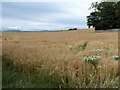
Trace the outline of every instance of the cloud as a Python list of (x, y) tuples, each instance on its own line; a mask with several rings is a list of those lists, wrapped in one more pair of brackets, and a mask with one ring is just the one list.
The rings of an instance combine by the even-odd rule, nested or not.
[[(84, 28), (82, 27), (86, 28), (87, 26), (86, 21), (86, 16), (89, 15), (90, 11), (88, 9), (93, 1), (99, 1), (97, 0), (70, 0), (69, 2), (66, 0), (65, 2), (58, 0), (59, 2), (40, 2), (3, 2), (2, 8), (3, 8), (2, 12), (3, 24), (4, 27), (12, 27), (21, 26), (23, 30), (24, 29), (59, 29), (65, 29), (70, 27), (71, 28), (73, 27)], [(73, 2), (70, 2), (71, 1)]]
[[(77, 0), (1, 0), (4, 2), (80, 2)], [(91, 1), (101, 1), (99, 0), (91, 0)], [(86, 1), (87, 2), (89, 2), (90, 0), (87, 0)], [(83, 0), (84, 1), (86, 0)]]
[(37, 22), (32, 24), (39, 25), (54, 25), (52, 23), (42, 22)]
[(21, 29), (21, 27), (16, 27), (18, 26), (14, 27), (8, 27), (8, 29), (12, 29), (16, 30), (17, 29)]

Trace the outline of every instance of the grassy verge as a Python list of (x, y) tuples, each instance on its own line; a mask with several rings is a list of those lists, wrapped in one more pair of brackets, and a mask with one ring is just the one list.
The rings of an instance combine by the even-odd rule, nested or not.
[(2, 88), (57, 88), (59, 86), (57, 82), (58, 81), (53, 80), (52, 78), (48, 76), (44, 77), (38, 76), (40, 77), (37, 77), (33, 75), (28, 77), (27, 75), (21, 72), (17, 72), (17, 70), (13, 69), (12, 66), (8, 65), (4, 62), (3, 63), (3, 71), (2, 75), (3, 73), (2, 77), (3, 75), (2, 80)]
[(0, 55), (0, 90), (2, 89), (2, 57)]
[[(63, 84), (58, 83), (58, 79), (53, 79), (51, 76), (44, 72), (38, 75), (35, 73), (34, 73), (30, 76), (29, 76), (22, 72), (19, 72), (14, 66), (14, 69), (10, 63), (6, 63), (4, 60), (3, 65), (2, 71), (3, 69), (2, 78), (2, 88), (58, 88), (62, 85), (63, 88), (75, 88), (74, 84), (73, 84), (69, 82), (69, 83), (67, 82)], [(106, 85), (104, 85), (108, 88), (117, 88), (118, 86), (118, 82), (115, 80), (107, 80), (110, 81), (114, 81), (110, 83), (111, 82), (106, 83)], [(65, 77), (63, 77), (67, 79), (69, 78)], [(89, 85), (88, 88), (90, 87)], [(70, 78), (69, 79), (70, 81)]]

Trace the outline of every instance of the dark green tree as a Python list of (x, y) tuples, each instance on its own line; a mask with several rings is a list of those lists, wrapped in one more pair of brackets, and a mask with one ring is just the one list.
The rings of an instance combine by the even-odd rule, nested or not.
[(77, 28), (75, 28), (71, 29), (73, 28), (69, 29), (70, 30), (77, 30)]
[(115, 16), (116, 24), (115, 24), (117, 28), (120, 28), (120, 1), (116, 3), (115, 6)]
[(90, 29), (91, 26), (95, 27), (96, 30), (100, 30), (105, 29), (103, 30), (107, 29), (120, 28), (120, 23), (119, 25), (120, 19), (120, 1), (118, 2), (102, 2), (98, 3), (96, 2), (91, 4), (90, 10), (92, 8), (94, 9), (93, 13), (92, 11), (88, 17), (87, 15), (87, 24)]

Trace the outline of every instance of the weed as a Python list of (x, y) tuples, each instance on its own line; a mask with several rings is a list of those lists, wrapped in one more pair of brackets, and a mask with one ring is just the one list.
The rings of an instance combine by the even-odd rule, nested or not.
[(104, 52), (104, 49), (94, 49), (91, 51), (98, 52)]
[(86, 42), (81, 46), (82, 50), (83, 52), (87, 46), (88, 42)]
[(19, 44), (19, 42), (17, 41), (14, 42), (17, 44)]
[(92, 56), (88, 57), (88, 56), (84, 58), (85, 61), (91, 64), (96, 68), (97, 65), (99, 60), (101, 59), (101, 56)]
[(47, 40), (42, 40), (42, 42), (47, 42)]
[(113, 56), (111, 57), (115, 60), (119, 60), (120, 58), (119, 56)]
[(71, 51), (72, 49), (72, 45), (69, 45), (68, 47)]

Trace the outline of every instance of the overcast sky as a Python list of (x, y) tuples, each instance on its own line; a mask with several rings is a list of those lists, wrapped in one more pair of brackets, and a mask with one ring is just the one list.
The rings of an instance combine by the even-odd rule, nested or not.
[(89, 10), (88, 10), (91, 5), (92, 2), (98, 1), (100, 0), (77, 0), (79, 1), (65, 2), (30, 2), (3, 2), (2, 5), (2, 24), (3, 28), (12, 29), (32, 30), (40, 29), (45, 30), (59, 30), (72, 28), (76, 28), (80, 29), (83, 28), (87, 28), (86, 20), (86, 16), (88, 16), (89, 15), (91, 11)]

